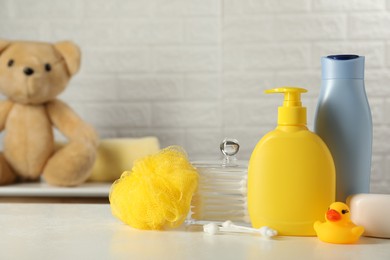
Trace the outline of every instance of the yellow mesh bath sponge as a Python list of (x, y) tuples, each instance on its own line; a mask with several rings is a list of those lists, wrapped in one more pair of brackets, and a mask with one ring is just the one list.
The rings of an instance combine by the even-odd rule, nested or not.
[(118, 180), (113, 183), (111, 189), (109, 198), (113, 215), (134, 228), (152, 230), (159, 230), (178, 227), (183, 223), (190, 209), (192, 197), (197, 188), (198, 182), (198, 174), (195, 168), (189, 163), (186, 153), (181, 147), (175, 146), (171, 146), (166, 148), (154, 155), (148, 156), (135, 162), (131, 171), (125, 171)]

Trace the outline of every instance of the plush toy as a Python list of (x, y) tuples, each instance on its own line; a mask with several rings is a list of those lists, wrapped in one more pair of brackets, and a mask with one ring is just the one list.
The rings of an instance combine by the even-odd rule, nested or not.
[[(65, 41), (53, 44), (47, 43), (0, 40), (0, 92), (8, 99), (0, 101), (0, 131), (5, 130), (3, 143), (4, 151), (0, 153), (0, 185), (10, 184), (19, 181), (36, 181), (42, 174), (47, 183), (58, 186), (73, 186), (81, 184), (88, 178), (95, 160), (98, 137), (93, 128), (76, 115), (68, 105), (56, 98), (66, 87), (68, 82), (74, 74), (78, 72), (80, 65), (80, 51), (77, 45), (71, 42)], [(68, 140), (67, 144), (60, 149), (56, 151), (53, 131), (53, 127), (57, 128)]]

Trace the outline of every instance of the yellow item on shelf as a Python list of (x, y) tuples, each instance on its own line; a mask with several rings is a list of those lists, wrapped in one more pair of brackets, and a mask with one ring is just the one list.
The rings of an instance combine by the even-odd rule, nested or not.
[(248, 169), (248, 210), (253, 227), (258, 228), (262, 226), (268, 226), (278, 231), (280, 235), (307, 236), (316, 236), (312, 224), (317, 220), (323, 218), (323, 213), (335, 199), (335, 169), (332, 157), (325, 143), (314, 133), (308, 130), (306, 126), (306, 108), (301, 106), (300, 94), (308, 91), (300, 88), (284, 87), (265, 91), (268, 93), (285, 93), (283, 106), (279, 107), (278, 122), (276, 129), (266, 134), (256, 146), (251, 156)]
[(180, 226), (184, 221), (189, 213), (192, 197), (197, 188), (198, 182), (198, 173), (188, 160), (185, 151), (181, 148), (177, 146), (171, 146), (155, 154), (136, 161), (131, 171), (127, 171), (123, 173), (119, 180), (115, 181), (112, 185), (109, 198), (113, 215), (125, 223), (137, 229), (154, 230), (162, 230), (168, 228), (174, 228)]
[(326, 222), (322, 223), (323, 222), (318, 221), (314, 223), (314, 228), (316, 232), (319, 239), (324, 242), (340, 244), (348, 244), (357, 242), (360, 237), (364, 231), (364, 227), (355, 225), (350, 219), (350, 210), (346, 204), (340, 202), (336, 202), (331, 204), (328, 210), (325, 215)]
[(145, 137), (141, 138), (110, 138), (101, 140), (98, 147), (97, 156), (91, 175), (88, 180), (94, 182), (112, 182), (119, 178), (124, 171), (132, 168), (134, 161), (141, 158), (158, 152), (160, 148), (159, 142), (156, 137)]

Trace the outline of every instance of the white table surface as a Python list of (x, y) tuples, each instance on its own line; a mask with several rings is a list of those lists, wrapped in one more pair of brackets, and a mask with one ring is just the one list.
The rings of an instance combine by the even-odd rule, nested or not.
[(278, 237), (272, 240), (267, 240), (256, 235), (224, 234), (210, 235), (202, 232), (200, 227), (183, 228), (170, 231), (145, 231), (137, 230), (123, 224), (111, 215), (110, 206), (106, 204), (18, 204), (6, 203), (0, 205), (0, 259), (137, 259), (283, 259), (329, 259), (333, 260), (342, 259), (390, 259), (390, 240), (363, 237), (358, 244), (350, 245), (337, 245), (324, 243), (313, 237)]

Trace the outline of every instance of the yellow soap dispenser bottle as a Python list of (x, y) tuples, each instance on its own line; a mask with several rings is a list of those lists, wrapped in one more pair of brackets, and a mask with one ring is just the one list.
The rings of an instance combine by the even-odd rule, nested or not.
[(300, 93), (308, 92), (304, 88), (282, 87), (264, 91), (268, 93), (285, 93), (283, 105), (278, 108), (278, 126), (272, 131), (263, 136), (252, 152), (248, 169), (248, 209), (251, 222), (253, 227), (258, 228), (262, 226), (268, 226), (277, 230), (280, 235), (303, 236), (315, 236), (313, 223), (318, 220), (324, 220), (324, 215), (329, 205), (335, 201), (335, 167), (331, 154), (326, 145), (319, 136), (308, 130), (306, 119), (306, 108), (301, 106)]

